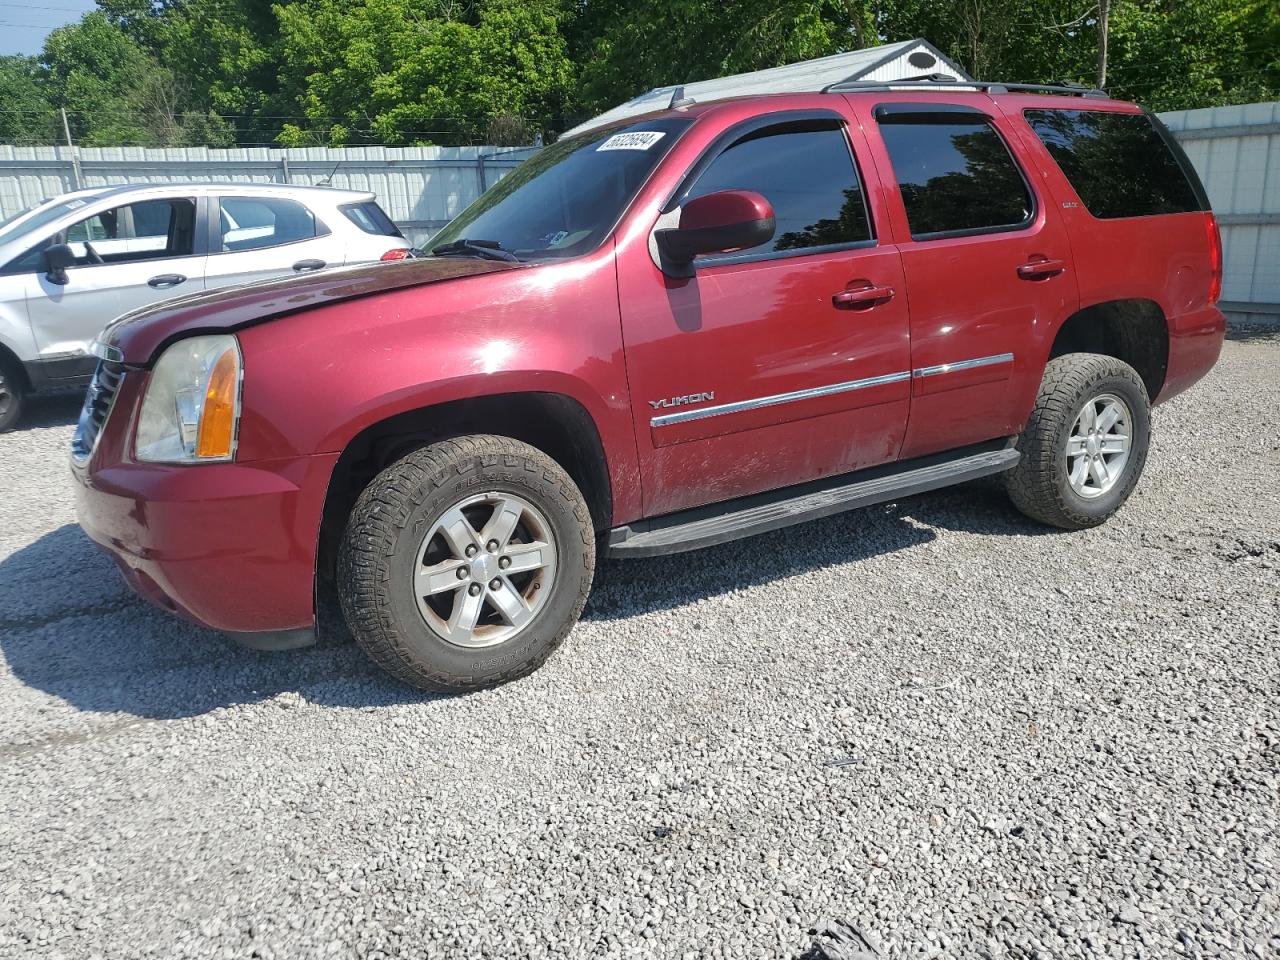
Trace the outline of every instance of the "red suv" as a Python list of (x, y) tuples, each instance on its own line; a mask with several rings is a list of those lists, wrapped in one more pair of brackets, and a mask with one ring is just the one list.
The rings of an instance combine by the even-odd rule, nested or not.
[(73, 446), (81, 523), (141, 593), (166, 608), (265, 648), (311, 642), (318, 594), (335, 590), (356, 639), (391, 674), (420, 687), (472, 690), (535, 670), (567, 635), (583, 608), (598, 555), (637, 557), (688, 550), (999, 472), (1016, 507), (1035, 519), (1070, 530), (1101, 524), (1126, 501), (1147, 460), (1150, 407), (1190, 386), (1215, 364), (1223, 337), (1220, 239), (1202, 187), (1183, 154), (1155, 117), (1095, 90), (842, 84), (820, 93), (761, 96), (672, 108), (589, 131), (545, 148), (463, 212), (437, 239), (430, 257), (193, 296), (121, 318), (95, 346), (101, 360)]

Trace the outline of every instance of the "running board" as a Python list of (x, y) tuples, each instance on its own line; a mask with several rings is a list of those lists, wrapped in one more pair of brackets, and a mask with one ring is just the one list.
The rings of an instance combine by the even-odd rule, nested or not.
[(1012, 469), (1021, 456), (1008, 439), (944, 454), (894, 464), (641, 521), (609, 531), (606, 555), (618, 558), (641, 558), (693, 550), (755, 535), (850, 510), (933, 490)]

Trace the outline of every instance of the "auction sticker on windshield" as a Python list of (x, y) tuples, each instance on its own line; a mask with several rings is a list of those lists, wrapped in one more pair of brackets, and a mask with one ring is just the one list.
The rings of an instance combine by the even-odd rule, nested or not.
[(632, 132), (615, 134), (603, 142), (596, 148), (597, 152), (609, 150), (648, 150), (666, 134), (661, 131), (636, 131)]

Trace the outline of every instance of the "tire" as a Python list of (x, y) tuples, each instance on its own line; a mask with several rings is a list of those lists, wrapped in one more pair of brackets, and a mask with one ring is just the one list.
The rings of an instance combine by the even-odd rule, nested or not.
[[(1014, 505), (1030, 518), (1065, 530), (1081, 530), (1102, 524), (1122, 506), (1137, 485), (1147, 458), (1150, 435), (1150, 403), (1143, 381), (1132, 367), (1111, 356), (1077, 353), (1053, 359), (1047, 365), (1033, 412), (1017, 444), (1022, 455), (1017, 467), (1005, 474), (1005, 487)], [(1122, 418), (1103, 431), (1114, 410)], [(1092, 405), (1092, 428), (1085, 406)]]
[[(344, 615), (357, 642), (378, 665), (403, 682), (427, 690), (459, 693), (494, 686), (531, 674), (557, 649), (579, 618), (592, 584), (596, 539), (588, 508), (578, 487), (554, 460), (527, 444), (499, 436), (466, 436), (435, 443), (408, 455), (383, 470), (361, 494), (348, 521), (338, 555), (337, 586)], [(466, 623), (477, 609), (479, 615), (469, 631)], [(504, 544), (497, 550), (490, 549), (500, 537)]]
[(6, 432), (14, 427), (22, 416), (27, 395), (25, 379), (15, 363), (4, 356), (0, 356), (0, 433)]

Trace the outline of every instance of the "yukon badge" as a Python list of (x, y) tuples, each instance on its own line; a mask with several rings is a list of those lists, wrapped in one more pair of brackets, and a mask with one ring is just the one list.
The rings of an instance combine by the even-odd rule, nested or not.
[(648, 401), (653, 409), (660, 409), (671, 408), (714, 400), (715, 396), (713, 391), (677, 396), (660, 400), (652, 400)]

